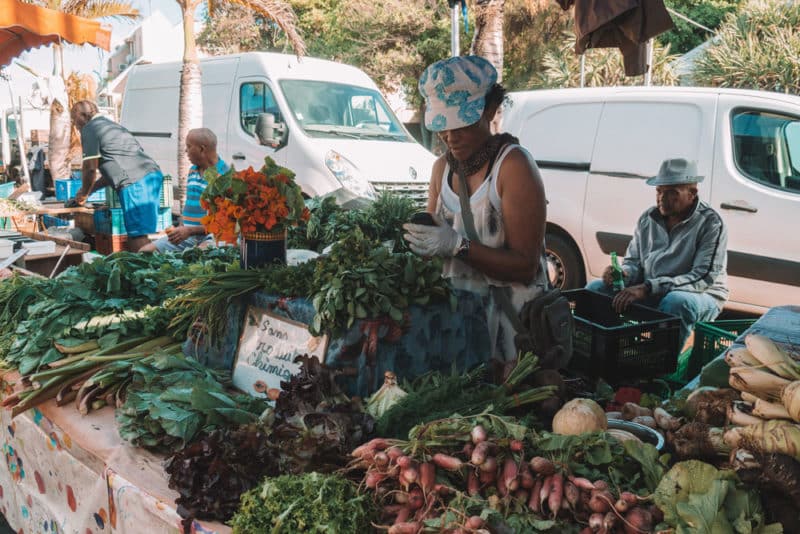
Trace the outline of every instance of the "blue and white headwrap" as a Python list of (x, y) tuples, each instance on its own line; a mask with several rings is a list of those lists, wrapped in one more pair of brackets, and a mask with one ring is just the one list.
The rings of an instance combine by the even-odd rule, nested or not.
[(428, 67), (423, 73), (419, 82), (419, 89), (426, 102), (425, 117), (425, 126), (432, 131), (440, 131), (451, 130), (471, 125), (479, 121), (485, 107), (485, 97), (497, 80), (497, 71), (487, 60), (478, 56), (457, 56), (436, 62)]

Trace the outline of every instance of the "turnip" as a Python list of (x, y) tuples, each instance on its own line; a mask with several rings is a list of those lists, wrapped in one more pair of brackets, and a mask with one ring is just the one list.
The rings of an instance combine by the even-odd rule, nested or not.
[(555, 467), (553, 463), (549, 460), (543, 457), (537, 456), (530, 460), (529, 464), (531, 468), (535, 473), (546, 476), (552, 475), (555, 471)]
[(592, 492), (588, 505), (589, 509), (594, 512), (605, 513), (611, 508), (613, 502), (613, 497), (609, 491), (605, 490), (596, 490)]
[(653, 526), (651, 514), (643, 508), (639, 507), (634, 507), (625, 514), (624, 521), (624, 528), (625, 534), (638, 534), (650, 532)]
[(489, 443), (485, 441), (480, 441), (475, 447), (472, 453), (470, 461), (474, 465), (481, 465), (485, 461), (487, 456), (489, 452)]
[(517, 478), (518, 474), (518, 468), (516, 462), (510, 457), (505, 460), (503, 468), (503, 473), (501, 482), (505, 485), (506, 490), (509, 492), (515, 491), (518, 487), (518, 482)]
[(484, 428), (480, 425), (477, 425), (471, 430), (470, 435), (473, 443), (477, 445), (478, 444), (487, 441), (487, 434)]
[(385, 452), (380, 452), (375, 454), (374, 461), (376, 466), (383, 468), (387, 466), (389, 462), (389, 457)]
[(524, 446), (523, 442), (519, 440), (514, 439), (509, 442), (509, 447), (512, 452), (523, 452), (524, 448)]
[(593, 532), (597, 532), (604, 528), (603, 525), (603, 521), (604, 517), (602, 513), (593, 513), (589, 518), (589, 527)]
[(608, 425), (605, 413), (599, 405), (591, 399), (577, 398), (566, 403), (555, 415), (552, 422), (553, 433), (564, 435), (577, 435), (585, 433), (606, 430)]
[(467, 519), (464, 525), (465, 528), (473, 530), (482, 529), (485, 525), (485, 521), (481, 517), (477, 516), (472, 516)]
[(447, 470), (454, 471), (459, 470), (463, 464), (461, 460), (452, 456), (440, 453), (438, 453), (433, 456), (432, 461), (439, 467)]
[(565, 502), (568, 502), (571, 508), (575, 509), (580, 498), (580, 490), (574, 485), (572, 481), (566, 481), (564, 488), (564, 492)]
[(403, 455), (396, 458), (396, 464), (402, 469), (408, 468), (411, 464), (411, 458), (407, 456)]
[(580, 489), (587, 490), (602, 489), (595, 487), (597, 486), (586, 478), (569, 476), (568, 478), (571, 483), (575, 486)]

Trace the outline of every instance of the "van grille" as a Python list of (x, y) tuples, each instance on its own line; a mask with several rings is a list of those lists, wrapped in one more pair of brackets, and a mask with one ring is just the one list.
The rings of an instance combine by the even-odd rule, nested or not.
[(428, 182), (377, 182), (373, 181), (372, 184), (378, 193), (386, 191), (409, 197), (413, 200), (416, 205), (423, 207), (426, 205), (428, 193)]

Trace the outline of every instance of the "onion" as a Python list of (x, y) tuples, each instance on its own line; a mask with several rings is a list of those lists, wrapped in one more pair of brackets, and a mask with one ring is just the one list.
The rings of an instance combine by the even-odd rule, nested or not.
[(552, 425), (554, 433), (564, 435), (577, 435), (585, 433), (598, 431), (607, 429), (607, 421), (605, 413), (599, 405), (594, 401), (590, 399), (576, 398), (565, 404), (556, 414), (553, 419)]

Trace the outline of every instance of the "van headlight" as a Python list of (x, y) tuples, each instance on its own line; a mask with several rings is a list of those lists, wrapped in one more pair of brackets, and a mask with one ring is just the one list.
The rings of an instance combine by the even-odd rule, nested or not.
[(376, 195), (375, 190), (371, 183), (364, 178), (351, 162), (334, 150), (329, 150), (326, 155), (325, 160), (325, 164), (342, 186), (352, 192), (359, 196), (370, 199), (374, 199)]

